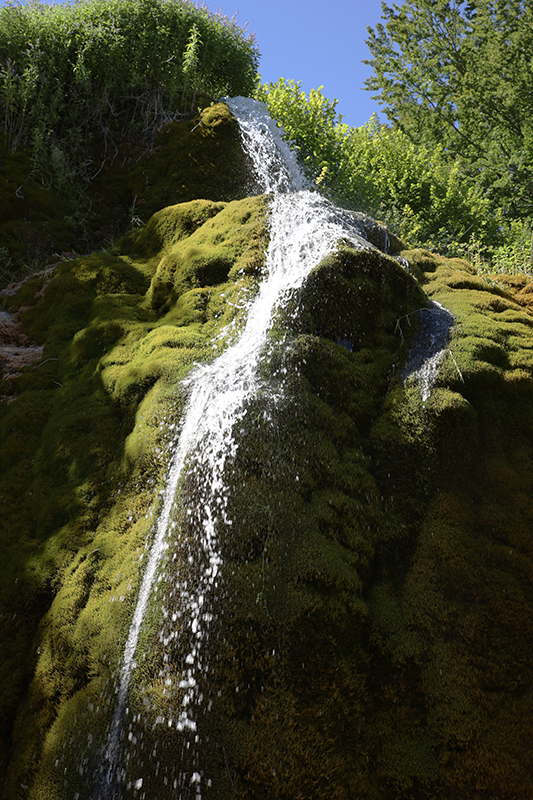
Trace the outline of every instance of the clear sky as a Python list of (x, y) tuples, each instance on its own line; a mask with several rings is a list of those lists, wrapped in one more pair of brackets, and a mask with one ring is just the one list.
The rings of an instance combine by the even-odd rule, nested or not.
[[(308, 92), (322, 85), (324, 95), (330, 99), (338, 98), (337, 112), (344, 116), (344, 122), (355, 127), (364, 124), (379, 107), (371, 98), (371, 93), (361, 89), (364, 81), (371, 73), (371, 69), (360, 62), (371, 55), (364, 41), (367, 37), (366, 26), (376, 27), (381, 15), (381, 0), (206, 0), (206, 5), (213, 11), (220, 10), (230, 18), (235, 14), (240, 25), (247, 23), (247, 31), (254, 34), (261, 54), (260, 71), (263, 81), (275, 81), (281, 77), (302, 81), (302, 89)], [(7, 0), (0, 0), (0, 5), (4, 5)], [(383, 123), (387, 119), (382, 115)]]
[[(247, 31), (255, 33), (261, 56), (259, 71), (263, 81), (275, 81), (280, 77), (301, 81), (305, 92), (323, 85), (323, 94), (330, 99), (338, 98), (337, 110), (349, 125), (358, 126), (367, 122), (373, 112), (379, 112), (378, 103), (371, 100), (372, 93), (360, 88), (373, 71), (362, 64), (361, 60), (371, 56), (365, 43), (367, 26), (375, 27), (381, 16), (381, 0), (217, 0), (217, 7), (206, 4), (214, 10), (219, 7), (230, 17), (237, 12), (240, 26), (248, 22)], [(386, 123), (386, 117), (382, 114), (382, 121)]]

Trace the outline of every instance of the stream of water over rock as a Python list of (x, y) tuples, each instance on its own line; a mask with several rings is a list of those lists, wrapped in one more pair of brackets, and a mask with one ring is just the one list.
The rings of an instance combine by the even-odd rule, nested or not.
[[(180, 641), (186, 641), (186, 653), (177, 687), (183, 694), (181, 710), (175, 718), (161, 719), (160, 723), (181, 733), (192, 745), (186, 767), (170, 789), (168, 798), (200, 798), (209, 780), (202, 767), (200, 743), (196, 732), (199, 714), (208, 712), (209, 701), (201, 687), (210, 668), (207, 645), (215, 612), (215, 600), (222, 561), (219, 544), (220, 528), (232, 524), (226, 511), (229, 490), (224, 480), (225, 468), (238, 446), (233, 432), (258, 384), (258, 369), (274, 314), (289, 292), (299, 288), (314, 267), (344, 239), (357, 248), (370, 248), (359, 216), (338, 208), (315, 192), (309, 190), (294, 157), (263, 104), (242, 97), (225, 100), (240, 123), (243, 144), (252, 161), (255, 175), (254, 193), (270, 193), (270, 237), (264, 278), (247, 311), (246, 323), (237, 341), (211, 363), (197, 366), (187, 380), (188, 401), (171, 461), (162, 507), (142, 581), (119, 673), (115, 708), (107, 744), (102, 755), (95, 800), (107, 800), (123, 797), (126, 773), (122, 755), (128, 731), (127, 707), (132, 677), (141, 654), (137, 653), (142, 626), (170, 537), (179, 538), (179, 527), (173, 512), (180, 483), (192, 457), (197, 484), (194, 506), (182, 511), (195, 530), (194, 542), (189, 551), (188, 562), (197, 564), (194, 581), (178, 575), (175, 589), (180, 611)], [(142, 800), (142, 773), (132, 780)], [(174, 633), (161, 642), (165, 646)]]

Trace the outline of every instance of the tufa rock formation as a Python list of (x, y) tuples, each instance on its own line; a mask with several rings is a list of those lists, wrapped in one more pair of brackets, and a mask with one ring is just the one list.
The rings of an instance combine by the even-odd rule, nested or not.
[[(533, 795), (533, 451), (533, 315), (526, 281), (477, 276), (468, 263), (418, 250), (400, 252), (410, 268), (376, 248), (362, 253), (341, 242), (276, 317), (262, 385), (234, 432), (239, 446), (228, 470), (231, 524), (221, 531), (222, 565), (205, 692), (212, 701), (198, 728), (206, 800), (312, 800), (522, 799)], [(268, 197), (246, 197), (246, 165), (234, 120), (220, 104), (195, 121), (165, 127), (155, 152), (102, 169), (90, 236), (103, 238), (131, 224), (131, 208), (144, 224), (97, 252), (69, 259), (3, 293), (3, 321), (18, 319), (17, 341), (40, 359), (5, 371), (0, 390), (0, 655), (0, 782), (5, 800), (95, 800), (95, 779), (112, 714), (118, 670), (168, 465), (168, 452), (186, 400), (181, 384), (193, 364), (212, 359), (243, 320), (239, 306), (258, 289), (268, 235)], [(142, 633), (139, 664), (131, 685), (123, 760), (127, 775), (124, 798), (194, 798), (195, 782), (184, 784), (182, 773), (193, 774), (189, 740), (167, 723), (180, 709), (184, 691), (172, 687), (183, 657), (174, 574), (194, 577), (194, 532), (184, 516)], [(425, 402), (415, 379), (400, 377), (427, 298), (448, 308), (455, 320), (434, 388)], [(20, 258), (24, 231), (44, 249), (44, 237), (52, 235), (54, 252), (79, 248), (76, 230), (57, 206), (35, 200), (25, 228), (16, 206), (0, 228), (5, 250)], [(193, 506), (199, 475), (192, 469), (182, 487), (184, 502)], [(280, 369), (286, 370), (289, 393), (274, 403)], [(164, 660), (159, 642), (173, 635), (172, 658)], [(42, 189), (24, 184), (20, 208)]]

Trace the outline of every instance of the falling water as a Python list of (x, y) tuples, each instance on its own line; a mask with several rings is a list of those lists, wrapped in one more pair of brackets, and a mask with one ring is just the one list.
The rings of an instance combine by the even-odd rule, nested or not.
[(242, 97), (231, 98), (225, 97), (225, 101), (239, 122), (241, 138), (245, 152), (250, 156), (253, 166), (255, 180), (254, 193), (269, 192), (278, 193), (301, 190), (307, 188), (307, 182), (297, 163), (296, 156), (282, 136), (282, 130), (270, 116), (265, 104)]
[[(178, 487), (189, 458), (194, 457), (195, 475), (202, 475), (193, 508), (185, 511), (196, 528), (194, 551), (188, 556), (202, 567), (193, 586), (186, 577), (177, 579), (181, 622), (188, 626), (188, 649), (178, 687), (183, 693), (182, 709), (177, 718), (166, 720), (166, 725), (193, 736), (203, 699), (199, 686), (199, 678), (208, 672), (206, 649), (213, 612), (212, 598), (217, 586), (221, 563), (218, 530), (232, 523), (226, 512), (228, 489), (224, 481), (224, 469), (238, 447), (233, 432), (235, 424), (243, 417), (246, 401), (253, 396), (258, 382), (257, 371), (273, 315), (289, 292), (300, 287), (311, 270), (335, 247), (340, 238), (359, 249), (370, 247), (364, 236), (360, 218), (337, 208), (316, 193), (308, 190), (293, 155), (282, 139), (263, 104), (245, 98), (227, 99), (231, 110), (240, 121), (243, 144), (252, 160), (257, 184), (254, 191), (272, 193), (270, 212), (270, 241), (266, 261), (266, 275), (248, 309), (246, 324), (240, 338), (211, 364), (196, 366), (187, 382), (189, 398), (169, 472), (163, 503), (127, 640), (119, 675), (116, 705), (96, 796), (104, 800), (121, 796), (124, 777), (121, 755), (129, 690), (142, 625), (169, 536), (173, 532), (180, 538), (173, 512)], [(201, 798), (202, 780), (200, 767), (197, 762), (183, 782), (193, 786), (197, 798)]]
[(450, 311), (436, 301), (429, 300), (427, 308), (422, 309), (418, 312), (420, 323), (420, 331), (411, 346), (409, 359), (402, 372), (404, 381), (412, 377), (417, 385), (424, 403), (429, 397), (437, 379), (440, 363), (447, 349), (450, 330), (454, 320), (453, 316)]

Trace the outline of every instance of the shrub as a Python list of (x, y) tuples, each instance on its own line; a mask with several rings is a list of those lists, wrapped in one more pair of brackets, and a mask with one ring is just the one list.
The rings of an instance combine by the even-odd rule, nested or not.
[(204, 99), (229, 94), (250, 94), (255, 86), (258, 52), (253, 38), (232, 19), (193, 4), (190, 0), (82, 0), (74, 5), (46, 5), (35, 0), (24, 6), (12, 3), (0, 9), (0, 108), (9, 148), (14, 151), (21, 142), (32, 147), (34, 174), (46, 174), (57, 184), (79, 173), (88, 181), (94, 174), (90, 145), (102, 139), (105, 158), (115, 155), (118, 141), (125, 137), (151, 142), (158, 127), (164, 122), (190, 112), (192, 102), (199, 93)]

